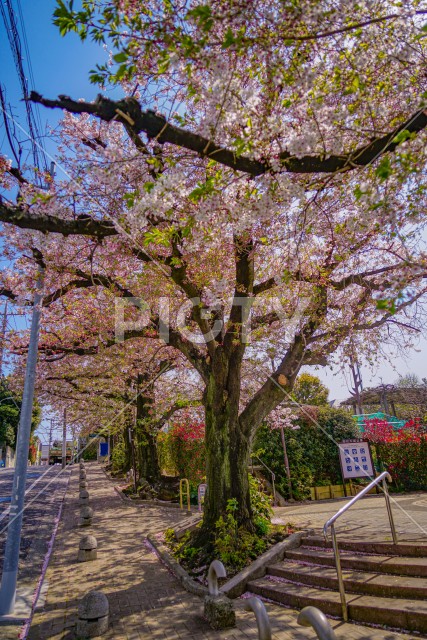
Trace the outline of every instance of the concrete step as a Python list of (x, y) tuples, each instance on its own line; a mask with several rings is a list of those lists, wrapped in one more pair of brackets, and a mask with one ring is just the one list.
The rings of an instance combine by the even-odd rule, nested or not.
[[(338, 545), (340, 549), (363, 553), (367, 553), (383, 555), (395, 555), (411, 557), (422, 557), (427, 558), (427, 544), (402, 542), (395, 545), (391, 542), (359, 541), (352, 541), (338, 536)], [(330, 539), (326, 540), (323, 536), (308, 536), (302, 539), (302, 545), (314, 547), (327, 548), (332, 548), (332, 543)]]
[[(347, 594), (348, 611), (350, 619), (358, 622), (379, 625), (423, 633), (427, 633), (427, 602), (416, 600), (385, 598)], [(315, 588), (282, 580), (277, 577), (267, 576), (248, 583), (247, 588), (250, 592), (279, 603), (299, 609), (311, 605), (317, 607), (327, 615), (341, 617), (342, 613), (339, 593), (331, 590)]]
[[(364, 555), (340, 550), (341, 565), (343, 569), (354, 569), (352, 570), (395, 575), (419, 577), (423, 578), (427, 577), (427, 558), (421, 557), (407, 557), (372, 555)], [(287, 551), (285, 555), (288, 559), (295, 560), (302, 562), (335, 567), (335, 561), (332, 550), (301, 546), (299, 548)]]
[[(358, 593), (382, 597), (414, 599), (427, 599), (427, 580), (421, 578), (372, 573), (373, 572), (352, 571), (344, 570), (343, 575), (345, 591), (351, 593)], [(301, 584), (334, 590), (338, 590), (338, 581), (335, 567), (309, 565), (290, 560), (286, 560), (280, 563), (267, 567), (267, 574), (275, 576)]]

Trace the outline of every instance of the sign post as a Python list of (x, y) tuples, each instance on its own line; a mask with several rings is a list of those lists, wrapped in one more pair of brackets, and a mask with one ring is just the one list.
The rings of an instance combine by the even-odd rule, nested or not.
[(202, 511), (202, 507), (206, 493), (207, 489), (207, 484), (201, 483), (198, 487), (198, 511), (200, 512)]
[(369, 442), (359, 439), (342, 440), (339, 444), (339, 452), (341, 469), (344, 487), (344, 491), (346, 494), (346, 480), (350, 480), (358, 478), (366, 478), (370, 480), (375, 479), (375, 472)]

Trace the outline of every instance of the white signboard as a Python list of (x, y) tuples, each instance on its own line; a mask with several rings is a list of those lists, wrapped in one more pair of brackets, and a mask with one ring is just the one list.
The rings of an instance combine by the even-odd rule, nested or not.
[(203, 483), (198, 486), (198, 510), (202, 512), (202, 507), (206, 493), (207, 489), (207, 485)]
[(375, 477), (375, 471), (373, 465), (369, 444), (367, 441), (353, 440), (339, 442), (341, 468), (344, 479), (362, 478), (370, 479)]

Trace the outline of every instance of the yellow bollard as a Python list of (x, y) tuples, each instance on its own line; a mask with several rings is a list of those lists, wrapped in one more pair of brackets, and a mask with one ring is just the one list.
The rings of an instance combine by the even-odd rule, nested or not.
[(183, 507), (183, 493), (182, 486), (183, 488), (183, 483), (186, 483), (187, 506), (188, 511), (192, 510), (191, 509), (190, 504), (190, 488), (188, 479), (185, 478), (180, 480), (179, 491), (180, 489), (180, 508), (182, 511)]

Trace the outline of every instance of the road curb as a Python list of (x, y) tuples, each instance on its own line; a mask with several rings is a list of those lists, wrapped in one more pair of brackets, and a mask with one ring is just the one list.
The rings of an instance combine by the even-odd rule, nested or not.
[(177, 562), (171, 555), (166, 546), (160, 541), (148, 536), (146, 540), (150, 548), (157, 556), (163, 564), (165, 564), (172, 574), (176, 577), (186, 590), (194, 595), (201, 597), (208, 595), (208, 588), (192, 579), (189, 575)]

